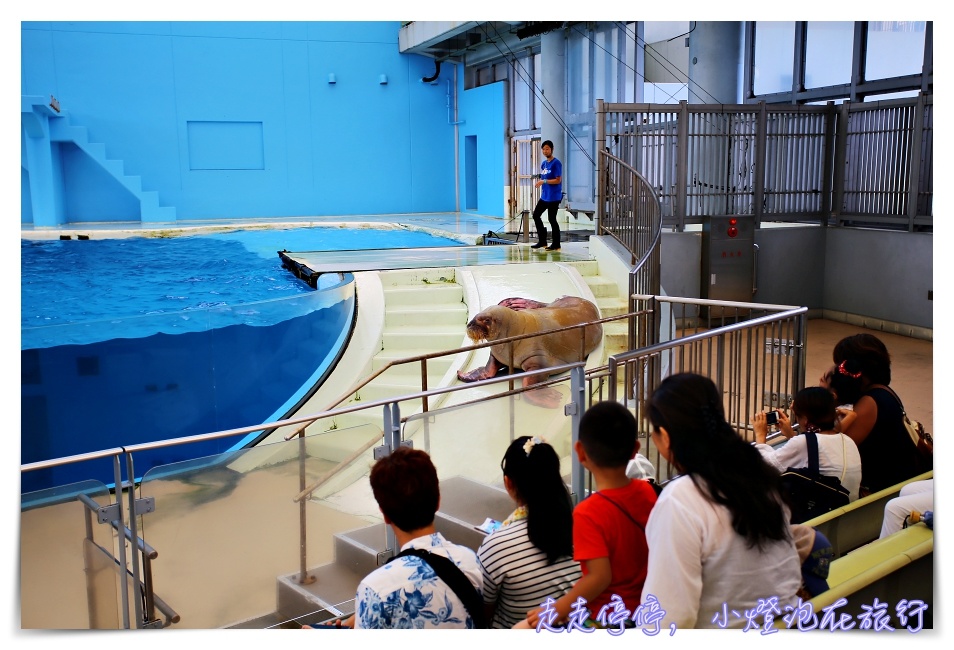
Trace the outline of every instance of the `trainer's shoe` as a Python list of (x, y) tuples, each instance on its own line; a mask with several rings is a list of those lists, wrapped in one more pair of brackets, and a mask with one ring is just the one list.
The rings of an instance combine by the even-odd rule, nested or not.
[(543, 248), (547, 246), (545, 242), (543, 243), (539, 243), (539, 242), (531, 246), (532, 249), (536, 249)]
[(555, 244), (555, 245), (548, 246), (544, 249), (547, 251), (560, 251), (561, 249), (559, 244)]

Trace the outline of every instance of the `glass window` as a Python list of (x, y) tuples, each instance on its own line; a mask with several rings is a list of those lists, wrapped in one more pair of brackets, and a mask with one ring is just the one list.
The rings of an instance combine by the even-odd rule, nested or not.
[(479, 87), (493, 82), (493, 71), (492, 66), (487, 66), (482, 68), (478, 69), (477, 74), (477, 81), (476, 85)]
[(590, 92), (590, 41), (584, 29), (576, 29), (571, 30), (568, 41), (567, 50), (567, 74), (566, 83), (569, 113), (582, 113), (591, 110), (593, 104)]
[(754, 78), (754, 91), (757, 95), (781, 92), (788, 92), (792, 91), (793, 76), (795, 22), (789, 21), (763, 22), (759, 20), (756, 24), (756, 36)]
[(836, 22), (810, 21), (807, 23), (805, 77), (805, 88), (816, 88), (850, 83), (854, 32), (854, 23), (850, 21)]
[(866, 71), (865, 76), (867, 80), (882, 79), (913, 74), (920, 74), (923, 66), (925, 29), (926, 25), (924, 21), (868, 21), (868, 37), (866, 57)]

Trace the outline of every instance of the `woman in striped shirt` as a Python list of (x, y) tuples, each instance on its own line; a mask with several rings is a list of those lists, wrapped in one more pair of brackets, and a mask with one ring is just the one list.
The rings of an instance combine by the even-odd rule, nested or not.
[(477, 550), (483, 574), (483, 593), (492, 628), (509, 628), (526, 618), (527, 612), (540, 606), (548, 597), (556, 599), (565, 594), (581, 576), (579, 564), (572, 559), (572, 504), (569, 493), (561, 475), (559, 457), (551, 446), (538, 437), (522, 436), (512, 442), (501, 463), (504, 476), (504, 485), (517, 507), (500, 528), (486, 537)]

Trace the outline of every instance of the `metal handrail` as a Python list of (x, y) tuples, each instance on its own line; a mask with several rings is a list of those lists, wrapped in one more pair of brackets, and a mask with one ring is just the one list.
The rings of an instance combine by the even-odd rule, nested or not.
[[(535, 333), (514, 336), (458, 348), (450, 350), (439, 351), (391, 361), (377, 371), (368, 376), (360, 383), (332, 402), (325, 410), (333, 409), (366, 386), (389, 369), (406, 364), (422, 362), (422, 386), (426, 389), (426, 361), (435, 358), (444, 357), (477, 350), (559, 332), (578, 329), (582, 329), (595, 324), (601, 324), (641, 315), (643, 312), (632, 312), (626, 314), (598, 319), (575, 325), (561, 327)], [(270, 423), (269, 428), (301, 422), (294, 420), (289, 420)], [(284, 438), (288, 440), (298, 434), (294, 433)], [(423, 411), (428, 411), (428, 406), (425, 400)]]
[[(114, 452), (130, 454), (136, 451), (166, 447), (245, 434), (266, 428), (314, 422), (318, 419), (380, 407), (386, 408), (403, 401), (409, 401), (514, 381), (514, 376), (508, 375), (421, 391), (400, 396), (333, 409), (287, 420), (223, 431), (140, 444), (115, 449)], [(609, 364), (586, 370), (584, 360), (572, 363), (525, 373), (516, 378), (543, 375), (561, 375), (567, 371), (578, 370), (582, 383), (571, 373), (572, 393), (571, 398), (578, 407), (584, 399), (588, 402), (604, 399), (602, 385), (605, 378), (609, 377), (610, 399), (615, 399), (616, 378)], [(756, 326), (761, 323), (784, 318), (786, 314), (777, 314), (719, 328), (681, 339), (680, 343)], [(484, 396), (473, 401), (481, 401), (537, 389), (547, 385), (566, 381), (565, 376), (526, 386), (520, 386), (489, 397)], [(343, 463), (310, 486), (300, 485), (299, 492), (294, 498), (304, 509), (304, 499), (342, 467)], [(31, 464), (30, 469), (38, 469), (45, 464), (51, 466), (63, 464), (82, 458), (106, 456), (113, 452), (98, 452)], [(485, 348), (499, 343), (495, 341), (470, 346), (456, 350), (427, 354), (394, 363), (419, 361), (422, 357), (432, 358), (468, 350)], [(563, 327), (558, 330), (570, 330), (597, 322), (603, 323), (626, 318), (631, 319), (649, 314), (653, 310), (642, 310), (624, 315), (605, 318), (581, 325)], [(727, 303), (723, 301), (704, 301), (708, 304), (745, 307), (754, 305), (763, 310), (787, 306), (757, 305), (753, 303)], [(154, 605), (172, 621), (178, 617), (175, 611), (155, 596)], [(643, 298), (648, 297), (675, 303), (699, 303), (703, 300), (685, 299), (634, 294), (633, 297)], [(583, 486), (583, 470), (575, 470), (572, 474), (574, 486)], [(306, 569), (305, 546), (302, 539), (301, 550), (302, 579), (307, 578)], [(508, 338), (500, 341), (518, 340), (532, 337), (536, 334)], [(595, 380), (600, 382), (600, 394), (598, 399), (594, 392)], [(611, 360), (622, 361), (626, 355), (612, 355)], [(304, 439), (304, 426), (294, 433)], [(151, 547), (140, 545), (149, 557)], [(398, 417), (396, 408), (394, 422), (408, 420)], [(798, 308), (792, 313), (803, 313), (807, 308)], [(660, 346), (654, 346), (640, 350), (644, 353)], [(567, 414), (577, 416), (582, 414), (567, 410)], [(576, 489), (577, 495), (583, 494), (584, 490), (580, 487)], [(148, 570), (144, 577), (149, 580)], [(381, 439), (376, 437), (371, 444)], [(147, 613), (152, 609), (147, 605)]]

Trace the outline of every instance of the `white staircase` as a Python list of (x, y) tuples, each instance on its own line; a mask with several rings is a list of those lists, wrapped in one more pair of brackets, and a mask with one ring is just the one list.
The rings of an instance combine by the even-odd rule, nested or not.
[[(614, 280), (600, 273), (599, 262), (593, 260), (581, 262), (572, 262), (568, 263), (576, 268), (594, 295), (596, 303), (602, 318), (607, 318), (622, 315), (628, 312), (628, 305), (625, 299), (625, 294)], [(628, 349), (628, 326), (626, 320), (620, 320), (603, 324), (604, 336), (604, 358), (600, 361), (604, 363), (609, 356), (623, 352)]]
[[(371, 373), (379, 371), (392, 362), (467, 345), (465, 330), (467, 319), (467, 307), (463, 301), (463, 289), (455, 280), (454, 268), (433, 268), (385, 271), (379, 272), (384, 296), (384, 325), (380, 350), (371, 360)], [(389, 369), (355, 392), (342, 406), (352, 405), (361, 401), (374, 401), (422, 391), (422, 363), (408, 363)], [(427, 360), (427, 386), (430, 390), (456, 381), (456, 373), (448, 373), (455, 359), (449, 357)], [(372, 421), (380, 427), (382, 423), (381, 413), (348, 413), (337, 420), (339, 428)], [(402, 415), (421, 412), (421, 404), (402, 403)]]

